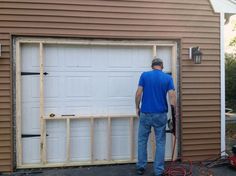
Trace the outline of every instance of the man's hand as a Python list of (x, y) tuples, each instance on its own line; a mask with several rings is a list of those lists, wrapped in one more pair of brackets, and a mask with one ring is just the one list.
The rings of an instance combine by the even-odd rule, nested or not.
[(136, 108), (136, 114), (139, 119), (140, 116), (140, 108)]

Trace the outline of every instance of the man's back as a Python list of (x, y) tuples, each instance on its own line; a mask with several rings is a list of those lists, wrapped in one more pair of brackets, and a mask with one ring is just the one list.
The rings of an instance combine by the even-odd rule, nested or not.
[(146, 113), (161, 113), (166, 112), (168, 111), (167, 98), (166, 100), (167, 92), (170, 90), (174, 90), (173, 80), (172, 80), (171, 76), (165, 73), (160, 70), (155, 69), (153, 70), (148, 72), (144, 72), (141, 76), (139, 82), (139, 87), (140, 85), (143, 89), (141, 112)]

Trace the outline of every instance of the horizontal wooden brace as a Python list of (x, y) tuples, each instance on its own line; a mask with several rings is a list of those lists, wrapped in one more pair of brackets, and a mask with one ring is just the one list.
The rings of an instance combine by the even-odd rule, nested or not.
[(58, 120), (73, 119), (91, 119), (91, 118), (95, 119), (98, 118), (96, 119), (107, 118), (137, 118), (137, 116), (135, 115), (122, 115), (106, 116), (84, 116), (72, 115), (74, 116), (70, 115), (66, 116), (66, 115), (61, 116), (56, 115), (52, 117), (48, 116), (44, 116), (43, 119), (48, 120)]
[[(66, 163), (68, 162), (62, 163), (54, 163), (38, 164), (23, 164), (19, 166), (18, 165), (18, 169), (23, 169), (40, 168), (45, 168), (60, 167), (77, 166), (84, 166), (99, 165), (116, 164), (125, 164), (136, 163), (137, 161), (136, 159), (132, 161), (128, 160), (114, 160), (108, 161), (104, 160), (98, 161), (94, 161), (92, 164), (91, 161), (77, 162), (72, 162)], [(148, 160), (148, 162), (153, 162), (152, 160)], [(169, 161), (171, 160), (167, 160), (165, 161)]]

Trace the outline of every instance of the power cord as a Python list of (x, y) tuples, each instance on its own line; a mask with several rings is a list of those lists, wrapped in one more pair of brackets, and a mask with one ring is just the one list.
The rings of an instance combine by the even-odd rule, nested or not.
[[(202, 161), (198, 163), (196, 163), (196, 165), (198, 176), (215, 176), (215, 175), (211, 168), (221, 165), (225, 164), (229, 164), (229, 158), (227, 154), (222, 156), (220, 155), (223, 153), (225, 153), (225, 151), (224, 151), (217, 155), (217, 156), (215, 155)], [(193, 176), (193, 163), (191, 160), (187, 160), (183, 158), (180, 160), (186, 161), (186, 162), (172, 161), (169, 166), (165, 169), (165, 173), (164, 171), (165, 176)]]

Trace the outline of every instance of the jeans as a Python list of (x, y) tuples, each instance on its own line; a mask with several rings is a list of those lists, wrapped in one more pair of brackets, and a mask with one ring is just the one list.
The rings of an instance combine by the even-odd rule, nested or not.
[(164, 171), (165, 148), (166, 138), (166, 132), (167, 114), (165, 113), (141, 113), (140, 116), (138, 134), (138, 157), (137, 168), (144, 168), (145, 170), (147, 163), (147, 144), (150, 132), (151, 132), (151, 127), (153, 127), (154, 128), (156, 144), (155, 158), (154, 163), (154, 173), (157, 175), (161, 175)]

